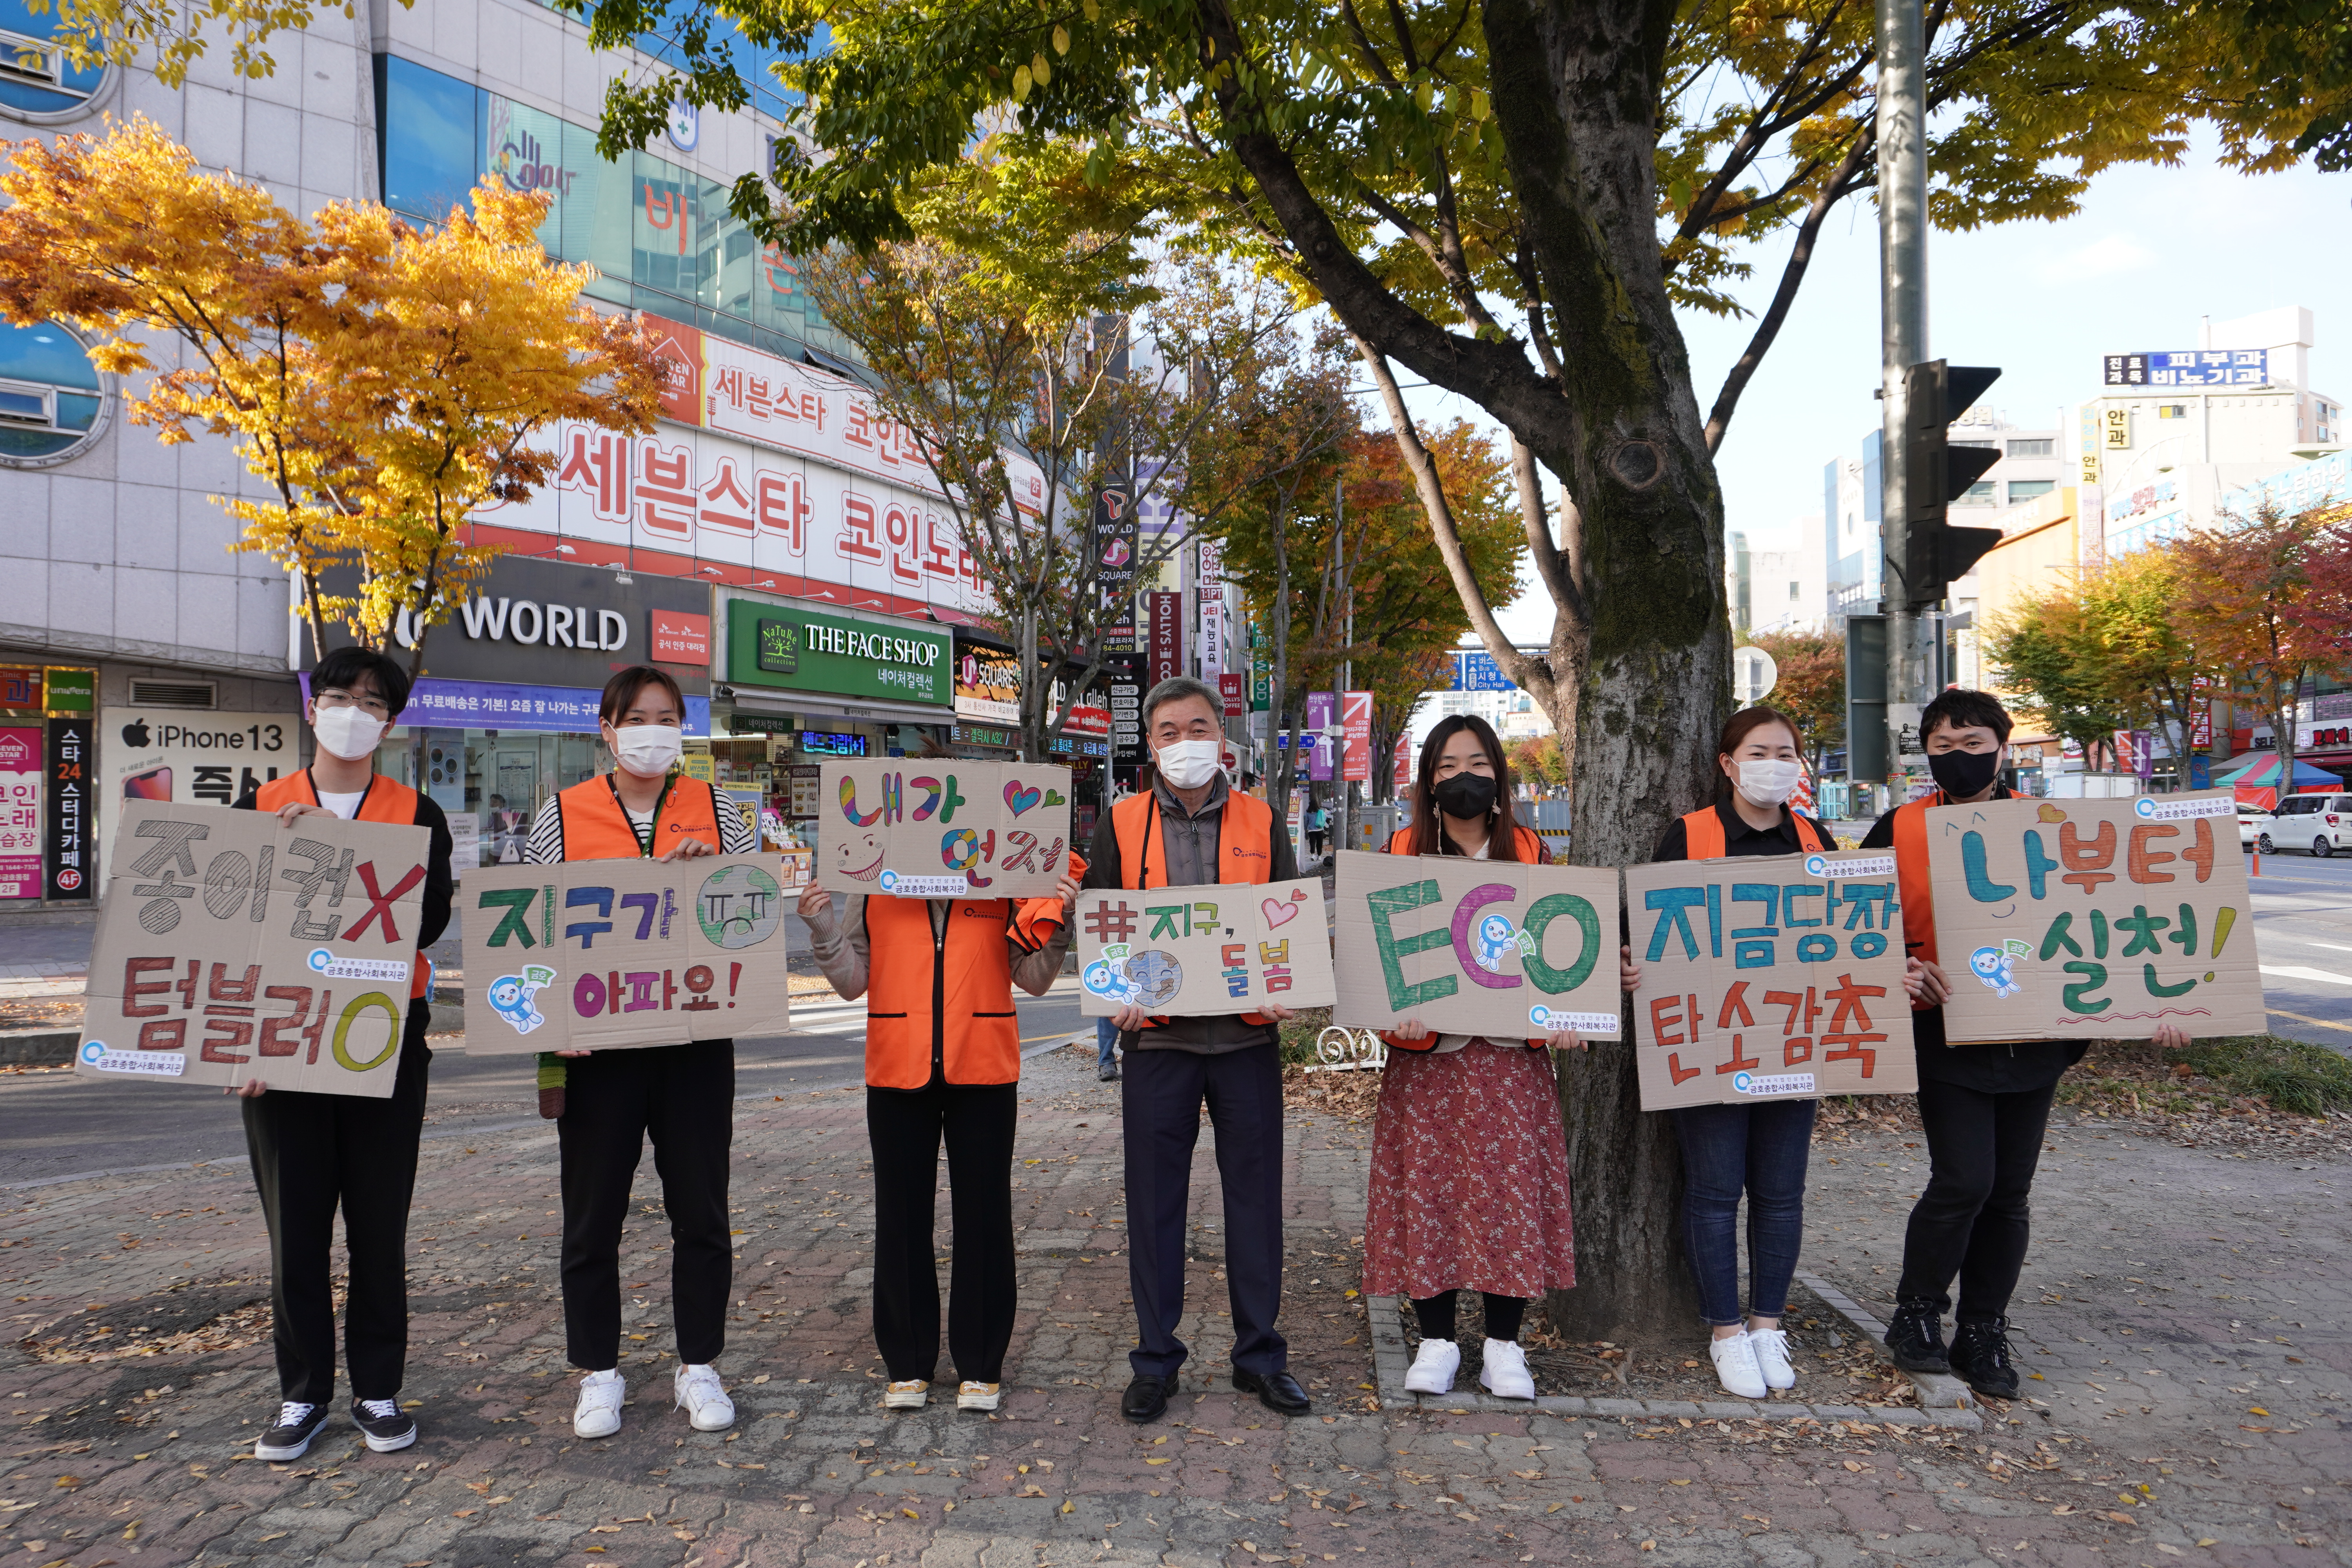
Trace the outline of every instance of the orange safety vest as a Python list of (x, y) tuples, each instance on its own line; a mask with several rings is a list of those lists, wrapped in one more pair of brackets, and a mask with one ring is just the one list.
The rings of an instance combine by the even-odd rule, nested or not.
[(1929, 887), (1929, 857), (1924, 818), (1926, 809), (1949, 804), (1940, 790), (1896, 808), (1892, 827), (1893, 848), (1897, 861), (1898, 895), (1901, 901), (1906, 955), (1931, 963), (1937, 962), (1937, 952), (1933, 908)]
[(688, 837), (698, 838), (719, 850), (724, 844), (718, 826), (719, 804), (713, 785), (683, 774), (672, 774), (655, 809), (650, 854), (642, 845), (621, 804), (610, 774), (602, 774), (560, 792), (557, 800), (563, 834), (564, 858), (568, 861), (659, 857)]
[[(1686, 834), (1686, 858), (1695, 860), (1723, 858), (1727, 849), (1727, 837), (1718, 810), (1712, 806), (1690, 813), (1681, 818)], [(1824, 842), (1809, 819), (1792, 811), (1790, 815), (1795, 826), (1801, 852), (1826, 852), (1836, 847), (1832, 843)]]
[[(1270, 805), (1238, 792), (1229, 791), (1220, 816), (1218, 882), (1222, 884), (1262, 884), (1270, 880), (1273, 816)], [(1112, 820), (1120, 857), (1123, 885), (1135, 889), (1169, 886), (1164, 835), (1160, 829), (1156, 786), (1125, 797), (1113, 805)], [(1262, 1026), (1269, 1021), (1255, 1012), (1241, 1015), (1244, 1022)]]
[(933, 932), (928, 900), (868, 895), (865, 905), (869, 963), (866, 1080), (872, 1088), (922, 1089), (936, 1075), (951, 1084), (983, 1085), (1017, 1082), (1021, 1059), (1006, 941), (1016, 938), (1024, 900), (953, 900), (942, 931)]
[[(1526, 826), (1513, 822), (1515, 846), (1519, 861), (1532, 864), (1548, 862), (1549, 854), (1539, 837)], [(1423, 1053), (1434, 1049), (1442, 1035), (1433, 1032), (1417, 1040), (1406, 1040), (1392, 1031), (1380, 1031), (1381, 1037), (1393, 1048)], [(1393, 855), (1410, 854), (1414, 829), (1405, 826), (1395, 831), (1386, 848), (1386, 853)], [(1547, 1043), (1542, 1037), (1528, 1038), (1526, 1043), (1530, 1048), (1542, 1048)]]
[[(396, 826), (415, 826), (419, 794), (412, 787), (373, 773), (353, 819)], [(309, 768), (273, 779), (258, 786), (255, 808), (264, 813), (273, 813), (290, 804), (321, 805)], [(433, 964), (419, 949), (413, 961), (409, 995), (412, 1000), (429, 994)]]

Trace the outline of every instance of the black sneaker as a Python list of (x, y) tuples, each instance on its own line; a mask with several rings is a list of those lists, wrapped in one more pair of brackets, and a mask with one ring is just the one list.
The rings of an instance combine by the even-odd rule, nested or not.
[(2006, 1336), (2006, 1318), (1957, 1320), (1949, 1358), (1951, 1369), (1981, 1395), (2004, 1399), (2018, 1397), (2021, 1379), (2011, 1360), (2011, 1348)]
[(1898, 1301), (1896, 1312), (1886, 1331), (1886, 1345), (1894, 1364), (1909, 1373), (1948, 1373), (1954, 1369), (1942, 1338), (1939, 1310), (1929, 1301), (1906, 1299)]
[(254, 1457), (266, 1461), (288, 1461), (302, 1457), (327, 1416), (326, 1406), (288, 1400), (282, 1404), (277, 1422), (255, 1443)]
[(353, 1400), (352, 1412), (353, 1422), (363, 1432), (369, 1449), (378, 1453), (396, 1451), (410, 1446), (416, 1440), (417, 1427), (414, 1418), (400, 1407), (395, 1400)]

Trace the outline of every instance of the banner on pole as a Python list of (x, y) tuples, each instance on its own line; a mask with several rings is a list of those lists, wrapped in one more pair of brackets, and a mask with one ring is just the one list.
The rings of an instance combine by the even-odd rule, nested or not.
[(1254, 1012), (1267, 1002), (1294, 1009), (1332, 1005), (1335, 996), (1328, 921), (1319, 879), (1284, 883), (1202, 885), (1141, 889), (1092, 889), (1079, 893), (1076, 907), (1083, 1016), (1109, 1016), (1132, 1002), (1154, 1016), (1207, 1016)]
[(1032, 898), (1051, 895), (1064, 872), (1071, 842), (1071, 771), (1060, 766), (934, 759), (829, 760), (823, 763), (817, 885), (835, 891), (924, 898)]

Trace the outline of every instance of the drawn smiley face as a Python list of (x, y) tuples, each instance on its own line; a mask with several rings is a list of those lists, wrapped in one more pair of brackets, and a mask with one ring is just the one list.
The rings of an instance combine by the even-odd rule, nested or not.
[(835, 846), (835, 852), (837, 870), (840, 875), (853, 880), (870, 883), (879, 876), (884, 858), (884, 852), (877, 835), (871, 832), (860, 833), (851, 832)]

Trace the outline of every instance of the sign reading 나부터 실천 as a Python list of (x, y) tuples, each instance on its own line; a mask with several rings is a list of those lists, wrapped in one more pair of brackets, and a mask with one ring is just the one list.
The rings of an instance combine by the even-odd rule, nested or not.
[(1250, 1013), (1269, 1003), (1294, 1009), (1330, 1005), (1335, 996), (1328, 930), (1318, 880), (1265, 884), (1211, 884), (1138, 889), (1092, 889), (1079, 894), (1076, 910), (1084, 1016), (1111, 1016), (1131, 1003), (1153, 1016), (1195, 1016)]
[(1903, 986), (1906, 955), (1895, 859), (1890, 852), (1843, 852), (1646, 864), (1623, 870), (1633, 958), (1643, 973), (1634, 997), (1640, 1089), (1643, 1110), (1840, 1095), (1915, 1092), (1917, 1083), (1908, 999)]

